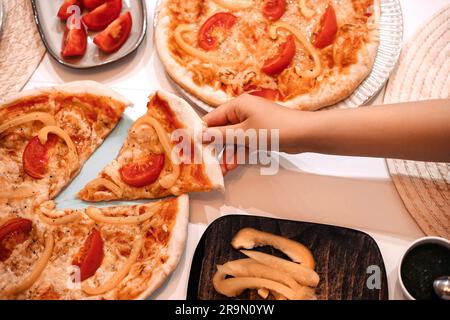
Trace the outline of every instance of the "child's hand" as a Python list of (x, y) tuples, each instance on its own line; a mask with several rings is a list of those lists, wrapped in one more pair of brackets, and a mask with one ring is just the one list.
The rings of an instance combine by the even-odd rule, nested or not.
[[(267, 136), (270, 140), (265, 143), (270, 146), (271, 129), (280, 130), (280, 150), (288, 152), (302, 152), (301, 144), (297, 138), (299, 134), (301, 125), (300, 121), (307, 112), (303, 112), (291, 110), (259, 97), (245, 94), (219, 107), (204, 117), (203, 119), (210, 129), (205, 132), (204, 139), (205, 142), (209, 142), (211, 136), (215, 136), (219, 132), (222, 136), (226, 144), (235, 144), (236, 141), (225, 141), (227, 128), (228, 129), (255, 130), (257, 135), (260, 130), (268, 130)], [(234, 170), (237, 166), (236, 155), (229, 154), (225, 151), (220, 161), (223, 174), (226, 175), (229, 171)], [(244, 145), (247, 147), (250, 141), (246, 140)]]
[[(303, 151), (299, 142), (298, 137), (301, 130), (301, 124), (310, 113), (289, 109), (259, 97), (245, 94), (227, 103), (220, 106), (203, 118), (209, 128), (214, 128), (211, 130), (218, 130), (225, 139), (227, 129), (241, 129), (245, 131), (251, 129), (258, 131), (263, 129), (269, 130), (268, 136), (270, 139), (270, 130), (274, 129), (279, 130), (280, 136), (280, 147), (281, 151), (292, 152), (301, 152)], [(205, 140), (208, 140), (208, 129), (205, 134)], [(248, 146), (248, 140), (245, 145)], [(270, 140), (267, 144), (270, 145)]]
[[(204, 117), (205, 122), (225, 138), (227, 129), (241, 129), (245, 131), (253, 129), (258, 133), (263, 130), (279, 129), (279, 150), (293, 153), (310, 152), (340, 155), (393, 158), (437, 162), (450, 162), (449, 142), (450, 138), (450, 100), (435, 100), (386, 105), (376, 107), (340, 110), (330, 110), (318, 112), (307, 112), (285, 108), (261, 98), (248, 95), (243, 95), (232, 101), (219, 107)], [(225, 172), (235, 167), (233, 163), (225, 166)], [(208, 141), (208, 129), (204, 140)], [(228, 145), (235, 141), (226, 141)], [(270, 138), (270, 131), (266, 134)], [(248, 140), (244, 143), (248, 147)], [(266, 146), (270, 146), (269, 140)]]

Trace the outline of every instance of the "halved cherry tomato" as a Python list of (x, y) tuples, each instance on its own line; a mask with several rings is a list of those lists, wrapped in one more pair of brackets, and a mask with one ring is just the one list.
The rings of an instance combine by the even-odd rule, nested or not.
[(83, 2), (84, 8), (90, 11), (94, 10), (96, 8), (105, 3), (106, 0), (83, 0)]
[(79, 7), (80, 9), (80, 14), (83, 9), (83, 4), (82, 0), (64, 0), (64, 1), (58, 12), (57, 16), (61, 19), (63, 20), (67, 20), (73, 13), (74, 12), (69, 11), (70, 6), (72, 6), (74, 5)]
[(47, 141), (45, 145), (42, 145), (37, 136), (33, 137), (29, 142), (25, 148), (23, 155), (23, 167), (25, 172), (30, 176), (36, 179), (42, 179), (45, 175), (47, 171), (48, 155), (49, 149), (56, 145), (57, 139), (57, 135), (50, 134)]
[(80, 267), (80, 281), (83, 281), (93, 276), (101, 264), (104, 256), (103, 243), (100, 232), (97, 229), (93, 229), (85, 241), (83, 247), (79, 251), (73, 260), (71, 264)]
[(18, 218), (14, 218), (4, 223), (0, 228), (0, 262), (7, 260), (10, 256), (14, 247), (19, 244), (25, 241), (31, 231), (32, 227), (32, 221), (27, 219)]
[(82, 56), (85, 54), (87, 47), (87, 34), (84, 26), (82, 24), (79, 30), (75, 28), (70, 29), (66, 27), (63, 38), (63, 42), (61, 54), (62, 58), (77, 57)]
[(272, 101), (276, 101), (279, 97), (279, 91), (274, 89), (266, 88), (257, 88), (253, 90), (248, 92), (248, 94), (264, 98)]
[(214, 35), (217, 33), (217, 29), (219, 28), (226, 31), (232, 28), (237, 21), (237, 17), (230, 13), (226, 12), (219, 12), (210, 17), (206, 21), (202, 26), (199, 31), (198, 38), (198, 43), (200, 47), (207, 51), (217, 49), (221, 41)]
[(263, 5), (263, 15), (268, 19), (272, 21), (276, 21), (282, 17), (286, 10), (286, 0), (266, 0)]
[(103, 52), (110, 53), (119, 50), (129, 37), (132, 27), (132, 18), (130, 12), (128, 11), (114, 21), (103, 31), (94, 38), (94, 42)]
[(320, 48), (324, 48), (332, 43), (337, 32), (338, 28), (337, 24), (337, 20), (334, 9), (331, 5), (329, 5), (321, 19), (320, 26), (320, 32), (316, 35), (314, 43), (315, 47)]
[(89, 13), (83, 16), (82, 20), (89, 30), (96, 31), (100, 31), (104, 29), (120, 15), (122, 8), (122, 0), (106, 0), (106, 2), (93, 10)]
[(127, 185), (138, 188), (146, 186), (151, 184), (155, 182), (158, 178), (164, 166), (165, 158), (164, 154), (153, 154), (138, 162), (128, 164), (122, 167), (119, 171), (122, 179)]
[(278, 54), (275, 56), (265, 61), (262, 71), (268, 75), (271, 76), (275, 75), (281, 72), (288, 67), (295, 55), (296, 51), (295, 38), (291, 35), (287, 37), (286, 42), (280, 45)]

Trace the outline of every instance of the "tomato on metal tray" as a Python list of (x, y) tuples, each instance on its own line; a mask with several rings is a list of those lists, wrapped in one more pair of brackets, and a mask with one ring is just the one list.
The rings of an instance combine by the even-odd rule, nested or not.
[(128, 11), (114, 21), (104, 30), (100, 33), (94, 38), (94, 42), (103, 52), (110, 53), (114, 52), (120, 49), (129, 37), (132, 27), (132, 19), (131, 15), (129, 11)]
[(104, 29), (112, 22), (119, 17), (122, 9), (122, 0), (106, 0), (104, 3), (82, 17), (83, 22), (89, 30), (94, 31), (100, 31)]

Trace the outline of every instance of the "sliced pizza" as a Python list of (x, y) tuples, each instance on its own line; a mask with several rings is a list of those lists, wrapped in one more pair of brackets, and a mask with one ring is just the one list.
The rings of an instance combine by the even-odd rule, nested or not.
[(0, 103), (0, 189), (0, 208), (3, 214), (10, 212), (30, 212), (32, 207), (54, 197), (77, 175), (83, 164), (117, 124), (121, 118), (125, 108), (132, 103), (112, 90), (98, 83), (89, 81), (71, 83), (50, 88), (24, 92)]
[(265, 97), (287, 107), (309, 110), (314, 110), (334, 104), (348, 97), (369, 74), (374, 63), (379, 42), (378, 22), (380, 15), (380, 0), (342, 0), (338, 1), (318, 0), (242, 0), (238, 1), (224, 0), (162, 0), (158, 9), (159, 15), (155, 32), (155, 43), (161, 60), (171, 78), (186, 91), (212, 106), (218, 106), (244, 93)]
[(81, 200), (90, 201), (127, 200), (159, 198), (171, 195), (178, 195), (190, 192), (209, 191), (215, 189), (222, 189), (224, 185), (222, 173), (218, 162), (212, 151), (203, 146), (199, 137), (204, 125), (200, 118), (187, 102), (172, 94), (158, 90), (149, 100), (147, 113), (139, 119), (135, 123), (129, 131), (128, 136), (119, 154), (115, 160), (104, 168), (97, 178), (88, 184), (78, 193)]
[(187, 194), (176, 198), (171, 198), (155, 202), (131, 206), (122, 206), (106, 208), (96, 208), (92, 207), (82, 210), (57, 210), (53, 201), (47, 201), (40, 206), (33, 221), (13, 215), (0, 219), (0, 299), (127, 299), (146, 299), (155, 291), (176, 267), (184, 250), (186, 240), (189, 211), (189, 202)]

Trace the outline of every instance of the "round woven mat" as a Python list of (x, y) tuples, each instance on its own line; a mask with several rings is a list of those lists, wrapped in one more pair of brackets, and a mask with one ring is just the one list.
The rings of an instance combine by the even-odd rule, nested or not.
[[(430, 19), (412, 38), (411, 42), (405, 46), (400, 58), (398, 68), (389, 81), (385, 96), (384, 103), (391, 103), (444, 98), (450, 98), (450, 5), (445, 7)], [(450, 239), (450, 163), (430, 163), (387, 159), (387, 164), (395, 185), (406, 207), (421, 229), (428, 235), (435, 235)]]
[(30, 0), (0, 0), (2, 2), (4, 11), (4, 19), (0, 37), (0, 97), (4, 97), (18, 92), (23, 88), (38, 66), (46, 50), (42, 42), (37, 29)]

